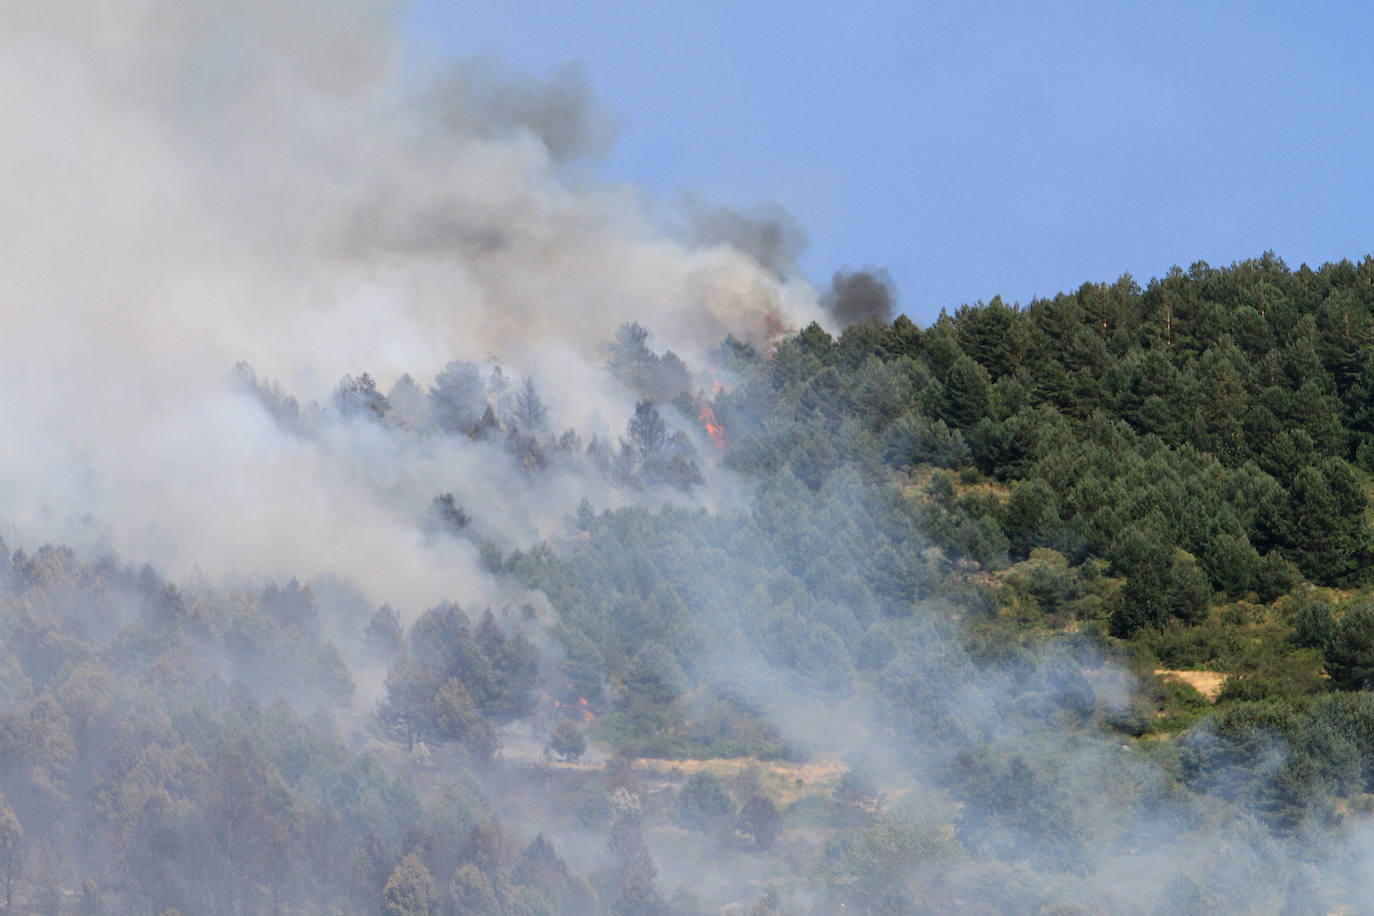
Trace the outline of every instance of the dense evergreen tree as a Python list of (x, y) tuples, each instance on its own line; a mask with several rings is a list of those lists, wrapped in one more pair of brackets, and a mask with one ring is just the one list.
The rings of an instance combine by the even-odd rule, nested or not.
[(390, 409), (390, 404), (386, 396), (377, 389), (374, 381), (368, 373), (363, 372), (356, 379), (346, 375), (336, 389), (334, 395), (334, 403), (340, 414), (346, 417), (363, 417), (378, 421), (383, 420)]
[(386, 916), (432, 916), (438, 912), (438, 899), (433, 880), (422, 859), (414, 852), (404, 858), (388, 880), (383, 893), (383, 904), (382, 913)]
[(478, 367), (474, 363), (455, 361), (449, 363), (436, 378), (429, 392), (430, 410), (434, 422), (440, 430), (452, 434), (467, 434), (476, 430), (484, 415), (490, 408), (486, 398), (486, 387), (482, 381)]

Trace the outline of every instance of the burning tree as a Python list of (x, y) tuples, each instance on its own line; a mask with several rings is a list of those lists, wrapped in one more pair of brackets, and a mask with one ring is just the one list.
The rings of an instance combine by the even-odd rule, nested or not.
[(719, 422), (716, 417), (711, 403), (703, 397), (700, 402), (698, 418), (711, 441), (717, 448), (724, 449), (727, 445), (724, 428)]

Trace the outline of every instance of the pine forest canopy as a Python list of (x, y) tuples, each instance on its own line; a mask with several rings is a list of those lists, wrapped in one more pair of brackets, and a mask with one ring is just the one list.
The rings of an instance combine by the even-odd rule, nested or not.
[[(624, 395), (615, 433), (567, 428), (538, 372), (454, 359), (426, 385), (405, 374), (384, 392), (369, 372), (343, 378), (326, 404), (305, 403), (241, 363), (232, 384), (287, 442), (373, 469), (419, 550), (476, 557), (501, 601), (379, 607), (344, 577), (170, 581), (153, 568), (57, 545), (11, 544), (0, 551), (0, 870), (7, 912), (708, 913), (732, 903), (753, 913), (1357, 911), (1368, 907), (1366, 835), (1374, 787), (1374, 257), (1293, 270), (1272, 254), (1228, 267), (1176, 269), (1142, 287), (1128, 276), (1020, 306), (994, 299), (944, 314), (929, 327), (869, 316), (833, 335), (813, 323), (767, 353), (728, 337), (708, 365), (690, 365), (637, 323), (608, 329), (606, 379)], [(578, 508), (541, 537), (533, 508), (572, 488)], [(450, 460), (463, 470), (431, 479), (408, 471)]]

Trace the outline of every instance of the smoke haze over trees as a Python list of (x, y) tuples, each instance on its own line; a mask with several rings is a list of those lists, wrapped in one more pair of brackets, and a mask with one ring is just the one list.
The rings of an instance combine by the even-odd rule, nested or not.
[(1197, 263), (1140, 286), (1128, 276), (1023, 305), (967, 304), (923, 329), (895, 314), (895, 290), (881, 270), (840, 271), (820, 294), (794, 268), (804, 234), (772, 207), (742, 214), (690, 200), (669, 220), (637, 192), (577, 172), (615, 133), (576, 68), (535, 79), (493, 60), (458, 63), (413, 93), (399, 80), (391, 4), (360, 1), (304, 8), (251, 4), (25, 4), (0, 10), (0, 117), (27, 127), (0, 142), (8, 258), (0, 387), (0, 872), (7, 910), (244, 913), (708, 913), (730, 904), (753, 914), (957, 912), (1321, 912), (1368, 909), (1374, 767), (1374, 548), (1369, 513), (1374, 443), (1374, 258), (1291, 269), (1273, 253), (1221, 269)]

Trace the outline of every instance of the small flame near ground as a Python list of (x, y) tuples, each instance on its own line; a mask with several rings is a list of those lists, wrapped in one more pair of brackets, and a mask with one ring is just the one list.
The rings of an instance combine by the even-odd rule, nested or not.
[(566, 702), (551, 697), (553, 706), (563, 712), (573, 711), (579, 713), (585, 723), (591, 723), (596, 719), (596, 715), (591, 709), (587, 699), (576, 695), (575, 689), (570, 681), (567, 685), (569, 695), (576, 697), (576, 704), (570, 701)]
[[(699, 410), (698, 418), (709, 437), (716, 446), (722, 450), (727, 446), (724, 429), (717, 419), (710, 402), (704, 394), (698, 397)], [(712, 373), (711, 397), (717, 397), (726, 389), (721, 381)]]
[(726, 448), (726, 442), (724, 430), (715, 417), (714, 412), (709, 402), (703, 399), (700, 403), (699, 413), (698, 417), (709, 437), (718, 448), (722, 449)]

